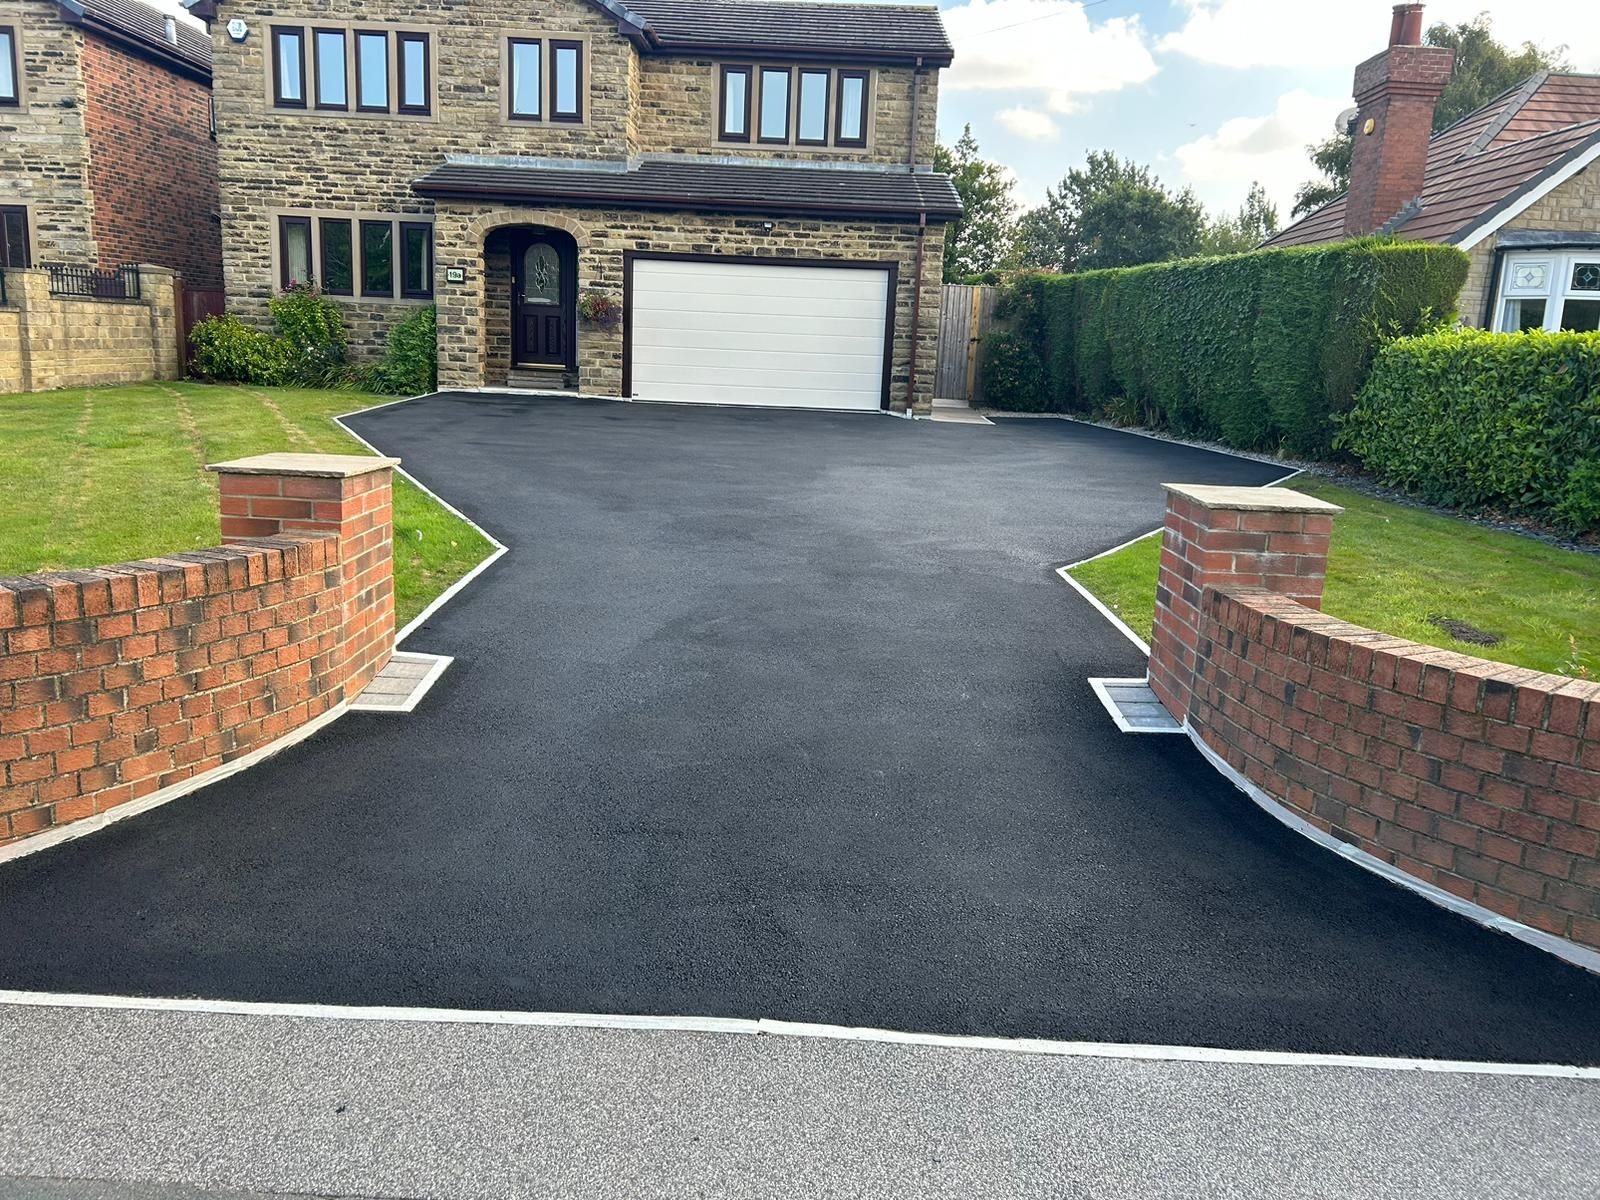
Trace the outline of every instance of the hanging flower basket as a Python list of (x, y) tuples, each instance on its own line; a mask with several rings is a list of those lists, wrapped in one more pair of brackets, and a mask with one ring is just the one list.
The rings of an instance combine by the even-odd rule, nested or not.
[(578, 301), (578, 317), (586, 325), (608, 331), (613, 330), (621, 323), (621, 306), (612, 296), (597, 290), (583, 292)]

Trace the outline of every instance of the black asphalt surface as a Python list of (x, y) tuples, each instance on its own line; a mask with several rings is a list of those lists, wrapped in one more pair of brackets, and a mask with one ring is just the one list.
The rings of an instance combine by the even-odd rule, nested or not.
[(0, 868), (0, 988), (309, 1002), (758, 1017), (939, 1032), (1436, 1057), (1600, 1063), (1600, 979), (1429, 905), (1288, 832), (1216, 775), (1184, 739), (1119, 736), (1084, 680), (1141, 671), (1135, 650), (1051, 571), (1159, 524), (1162, 480), (1261, 484), (1277, 473), (1267, 466), (1071, 423), (1015, 420), (990, 428), (903, 422), (882, 417), (448, 396), (383, 409), (355, 421), (357, 429), (513, 548), (407, 645), (458, 659), (413, 716), (354, 714), (256, 769), (104, 831)]

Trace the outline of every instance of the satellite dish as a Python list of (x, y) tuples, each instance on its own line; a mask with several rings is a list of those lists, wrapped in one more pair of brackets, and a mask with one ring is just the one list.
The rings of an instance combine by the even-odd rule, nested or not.
[(1337, 134), (1347, 136), (1352, 134), (1355, 122), (1359, 114), (1358, 108), (1352, 106), (1342, 111), (1335, 120), (1334, 126)]

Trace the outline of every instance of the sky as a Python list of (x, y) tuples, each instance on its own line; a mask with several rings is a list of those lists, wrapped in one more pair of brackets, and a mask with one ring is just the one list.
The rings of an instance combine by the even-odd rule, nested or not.
[[(1030, 207), (1092, 150), (1106, 149), (1151, 166), (1169, 187), (1190, 187), (1214, 213), (1237, 211), (1253, 181), (1262, 182), (1286, 222), (1297, 185), (1313, 175), (1304, 147), (1331, 134), (1338, 114), (1349, 105), (1354, 66), (1386, 46), (1393, 0), (938, 0), (955, 49), (955, 64), (941, 74), (940, 139), (951, 144), (969, 122), (984, 156), (1006, 165), (1014, 176), (1018, 201)], [(1546, 48), (1563, 46), (1574, 70), (1600, 73), (1600, 0), (1431, 0), (1424, 20), (1462, 22), (1486, 11), (1500, 40), (1511, 45), (1530, 40)], [(159, 7), (181, 11), (177, 0), (153, 0)]]
[[(1349, 98), (1354, 66), (1387, 45), (1393, 0), (939, 0), (955, 51), (955, 64), (941, 76), (940, 136), (948, 145), (969, 122), (984, 155), (1014, 171), (1018, 199), (1030, 206), (1091, 150), (1107, 149), (1151, 166), (1169, 187), (1190, 187), (1213, 212), (1238, 210), (1253, 180), (1262, 182), (1286, 222), (1297, 185), (1314, 176), (1304, 146), (1329, 136)], [(1500, 42), (1564, 46), (1575, 71), (1600, 72), (1600, 0), (1433, 0), (1424, 11), (1425, 22), (1462, 22), (1486, 11)]]

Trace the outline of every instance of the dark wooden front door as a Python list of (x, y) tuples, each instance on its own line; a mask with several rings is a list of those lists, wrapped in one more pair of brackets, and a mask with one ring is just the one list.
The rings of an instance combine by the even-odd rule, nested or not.
[(512, 345), (514, 363), (520, 365), (576, 367), (576, 248), (570, 236), (557, 233), (529, 232), (514, 236), (511, 242), (512, 274)]

